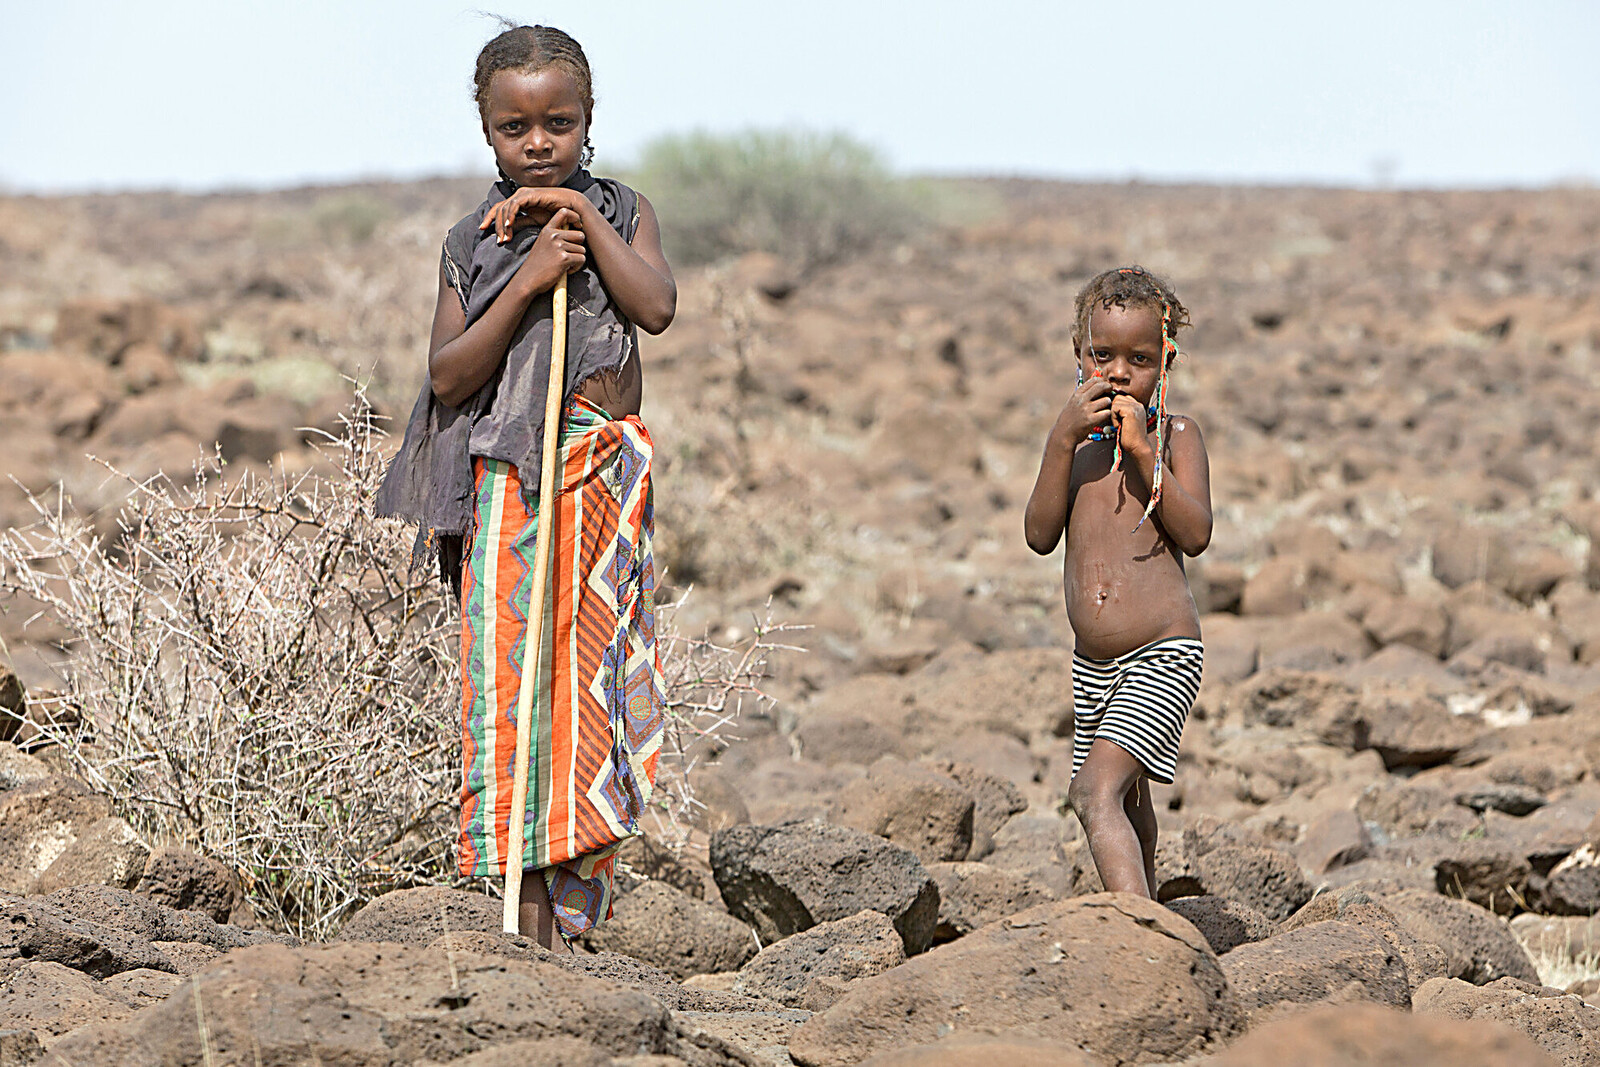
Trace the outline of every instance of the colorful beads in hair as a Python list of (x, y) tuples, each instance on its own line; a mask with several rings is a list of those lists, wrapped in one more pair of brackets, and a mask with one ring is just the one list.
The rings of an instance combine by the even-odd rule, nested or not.
[[(1156, 433), (1154, 468), (1148, 503), (1134, 530), (1136, 532), (1153, 512), (1161, 498), (1164, 477), (1163, 462), (1165, 438), (1168, 420), (1166, 412), (1169, 370), (1172, 364), (1181, 354), (1171, 327), (1171, 304), (1163, 297), (1161, 330), (1162, 340), (1162, 362), (1153, 404), (1148, 408), (1147, 433), (1152, 430)], [(1113, 473), (1121, 470), (1122, 450), (1117, 427), (1113, 424), (1090, 433), (1089, 441), (1113, 440), (1114, 444), (1112, 467)], [(1142, 268), (1120, 268), (1118, 273), (1141, 275), (1146, 273)], [(1088, 338), (1089, 351), (1093, 351), (1092, 329)], [(1080, 363), (1079, 376), (1081, 385), (1082, 369)]]

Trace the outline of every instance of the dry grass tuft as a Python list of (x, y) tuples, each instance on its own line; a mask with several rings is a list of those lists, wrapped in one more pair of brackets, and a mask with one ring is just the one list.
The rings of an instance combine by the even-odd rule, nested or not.
[(1542, 984), (1555, 988), (1566, 989), (1577, 983), (1589, 980), (1600, 980), (1600, 944), (1584, 945), (1576, 954), (1565, 936), (1553, 936), (1541, 937), (1536, 935), (1526, 939), (1519, 937), (1533, 964)]

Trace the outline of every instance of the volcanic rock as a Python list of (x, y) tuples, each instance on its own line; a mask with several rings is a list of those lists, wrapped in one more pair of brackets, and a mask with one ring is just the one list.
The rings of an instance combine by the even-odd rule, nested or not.
[(1503, 1025), (1478, 1020), (1465, 1024), (1368, 1003), (1317, 1006), (1274, 1018), (1205, 1063), (1209, 1067), (1373, 1067), (1396, 1064), (1418, 1067), (1556, 1067), (1556, 1063), (1527, 1037)]
[(1415, 889), (1407, 889), (1381, 896), (1379, 901), (1392, 912), (1406, 931), (1419, 940), (1439, 946), (1446, 954), (1447, 975), (1480, 985), (1508, 976), (1525, 981), (1538, 981), (1532, 963), (1504, 920), (1478, 905)]
[(65, 887), (88, 884), (130, 889), (142, 875), (150, 850), (128, 823), (119, 817), (111, 816), (83, 827), (57, 858), (36, 877), (29, 889), (30, 894), (43, 895)]
[(118, 1021), (132, 1015), (135, 1009), (122, 998), (110, 993), (94, 978), (59, 963), (35, 961), (24, 964), (0, 981), (0, 1030), (28, 1029), (49, 1040), (79, 1028), (97, 1023)]
[[(339, 944), (295, 949), (277, 945), (257, 946), (230, 954), (195, 979), (193, 996), (178, 996), (115, 1025), (92, 1026), (63, 1037), (54, 1050), (76, 1065), (129, 1065), (250, 1061), (258, 1048), (263, 1062), (301, 1062), (313, 1059), (352, 1065), (385, 1065), (423, 1060), (452, 1061), (502, 1042), (577, 1038), (620, 1056), (678, 1053), (681, 1047), (667, 1009), (651, 997), (543, 964), (464, 952), (453, 953), (397, 944)], [(209, 1055), (202, 1052), (202, 1036), (195, 1024), (196, 1003), (203, 1006)], [(726, 1056), (700, 1062), (732, 1064), (739, 1061)]]
[(425, 945), (444, 934), (470, 931), (497, 932), (502, 930), (503, 904), (484, 895), (437, 887), (421, 887), (393, 891), (370, 901), (345, 924), (333, 940), (343, 942), (390, 942), (412, 945)]
[(1057, 898), (1056, 894), (1037, 880), (1023, 873), (1001, 869), (987, 864), (969, 862), (965, 863), (934, 863), (927, 868), (939, 891), (939, 914), (934, 939), (941, 942), (960, 937), (988, 923)]
[(1386, 941), (1404, 964), (1409, 987), (1413, 991), (1426, 980), (1446, 975), (1447, 961), (1445, 950), (1434, 944), (1419, 940), (1402, 925), (1397, 915), (1379, 901), (1360, 889), (1348, 888), (1320, 894), (1282, 924), (1282, 930), (1286, 932), (1329, 921), (1335, 921), (1362, 928)]
[(127, 890), (95, 885), (80, 885), (56, 891), (44, 900), (81, 921), (99, 923), (157, 942), (191, 942), (222, 951), (262, 943), (299, 944), (294, 937), (261, 930), (245, 930), (233, 925), (218, 924), (200, 912), (168, 908)]
[(1363, 859), (1369, 854), (1372, 846), (1371, 838), (1363, 822), (1351, 809), (1336, 809), (1317, 816), (1306, 827), (1296, 847), (1296, 853), (1303, 867), (1313, 875), (1320, 875)]
[(1262, 847), (1225, 845), (1204, 853), (1199, 861), (1206, 893), (1242, 902), (1261, 912), (1274, 922), (1285, 919), (1312, 897), (1313, 890), (1293, 856), (1280, 850)]
[(598, 926), (585, 937), (585, 943), (596, 950), (623, 953), (663, 969), (680, 980), (694, 974), (735, 970), (756, 954), (757, 946), (749, 928), (728, 914), (658, 881), (645, 882), (614, 901), (614, 916)]
[(236, 873), (218, 861), (181, 848), (158, 847), (149, 857), (134, 891), (160, 905), (175, 909), (200, 911), (219, 923), (229, 923), (244, 905), (244, 895)]
[(1404, 964), (1388, 941), (1358, 926), (1327, 920), (1239, 946), (1220, 960), (1231, 989), (1254, 1025), (1280, 1003), (1300, 1004), (1331, 1000), (1339, 1002), (1373, 1002), (1402, 1008), (1410, 1003), (1410, 989)]
[(731, 914), (753, 926), (765, 945), (825, 921), (846, 918), (868, 908), (887, 914), (900, 934), (908, 956), (925, 950), (931, 942), (938, 915), (938, 890), (916, 855), (875, 836), (828, 824), (795, 822), (769, 826), (736, 826), (720, 831), (711, 838), (711, 863), (721, 894)]
[(1419, 988), (1413, 1002), (1417, 1015), (1496, 1021), (1524, 1033), (1564, 1067), (1595, 1067), (1600, 1064), (1600, 1010), (1576, 997), (1512, 978), (1502, 978), (1479, 987), (1453, 978), (1437, 978)]
[(144, 967), (160, 970), (173, 970), (172, 964), (148, 939), (130, 935), (111, 926), (81, 919), (47, 901), (14, 899), (0, 900), (0, 960), (21, 960), (58, 963), (96, 977), (107, 977), (118, 972)]
[(993, 850), (995, 836), (1011, 818), (1027, 809), (1029, 803), (1012, 780), (986, 772), (971, 764), (949, 759), (924, 759), (925, 763), (934, 770), (953, 779), (973, 797), (974, 805), (972, 843), (965, 859), (972, 861), (982, 860)]
[(974, 796), (952, 778), (923, 765), (886, 757), (873, 764), (865, 777), (844, 788), (836, 799), (833, 822), (884, 838), (917, 854), (924, 863), (965, 860), (973, 842)]
[(883, 913), (867, 910), (845, 919), (822, 923), (763, 948), (741, 971), (732, 991), (779, 1001), (794, 1007), (820, 1010), (833, 1003), (847, 983), (881, 973), (905, 962), (904, 948), (897, 932)]
[(858, 981), (837, 1003), (798, 1028), (789, 1046), (795, 1062), (809, 1067), (853, 1064), (889, 1050), (928, 1043), (955, 1029), (984, 1031), (1003, 1038), (1015, 1032), (1085, 1050), (1091, 1056), (1123, 1062), (1177, 1061), (1205, 1052), (1237, 1031), (1241, 1016), (1215, 956), (1195, 928), (1153, 902), (1129, 895), (1103, 894), (1039, 906), (987, 926), (880, 975)]
[(37, 877), (61, 856), (75, 840), (91, 826), (110, 816), (109, 803), (72, 778), (52, 776), (22, 782), (14, 788), (0, 794), (0, 825), (7, 829), (0, 837), (0, 891), (27, 892)]
[(1217, 896), (1184, 896), (1166, 903), (1167, 908), (1194, 925), (1217, 955), (1221, 956), (1244, 944), (1260, 941), (1272, 936), (1278, 926), (1263, 913), (1247, 904)]

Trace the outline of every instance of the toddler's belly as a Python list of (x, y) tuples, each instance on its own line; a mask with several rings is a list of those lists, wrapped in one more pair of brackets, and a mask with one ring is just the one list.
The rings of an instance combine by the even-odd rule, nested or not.
[(1091, 566), (1067, 570), (1064, 582), (1067, 612), (1079, 652), (1091, 658), (1111, 658), (1167, 637), (1200, 637), (1198, 614), (1182, 570), (1171, 560), (1113, 566)]

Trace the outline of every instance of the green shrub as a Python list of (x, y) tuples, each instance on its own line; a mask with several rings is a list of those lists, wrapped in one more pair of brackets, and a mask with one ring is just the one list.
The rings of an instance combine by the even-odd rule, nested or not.
[(391, 215), (390, 205), (373, 195), (354, 190), (335, 193), (319, 198), (311, 210), (313, 224), (324, 240), (343, 240), (355, 244), (364, 244)]
[(659, 138), (645, 148), (633, 179), (657, 208), (669, 257), (686, 266), (752, 251), (773, 252), (805, 268), (842, 258), (868, 245), (905, 236), (918, 224), (921, 215), (911, 188), (893, 176), (873, 149), (842, 134), (754, 130), (730, 136), (695, 133)]

